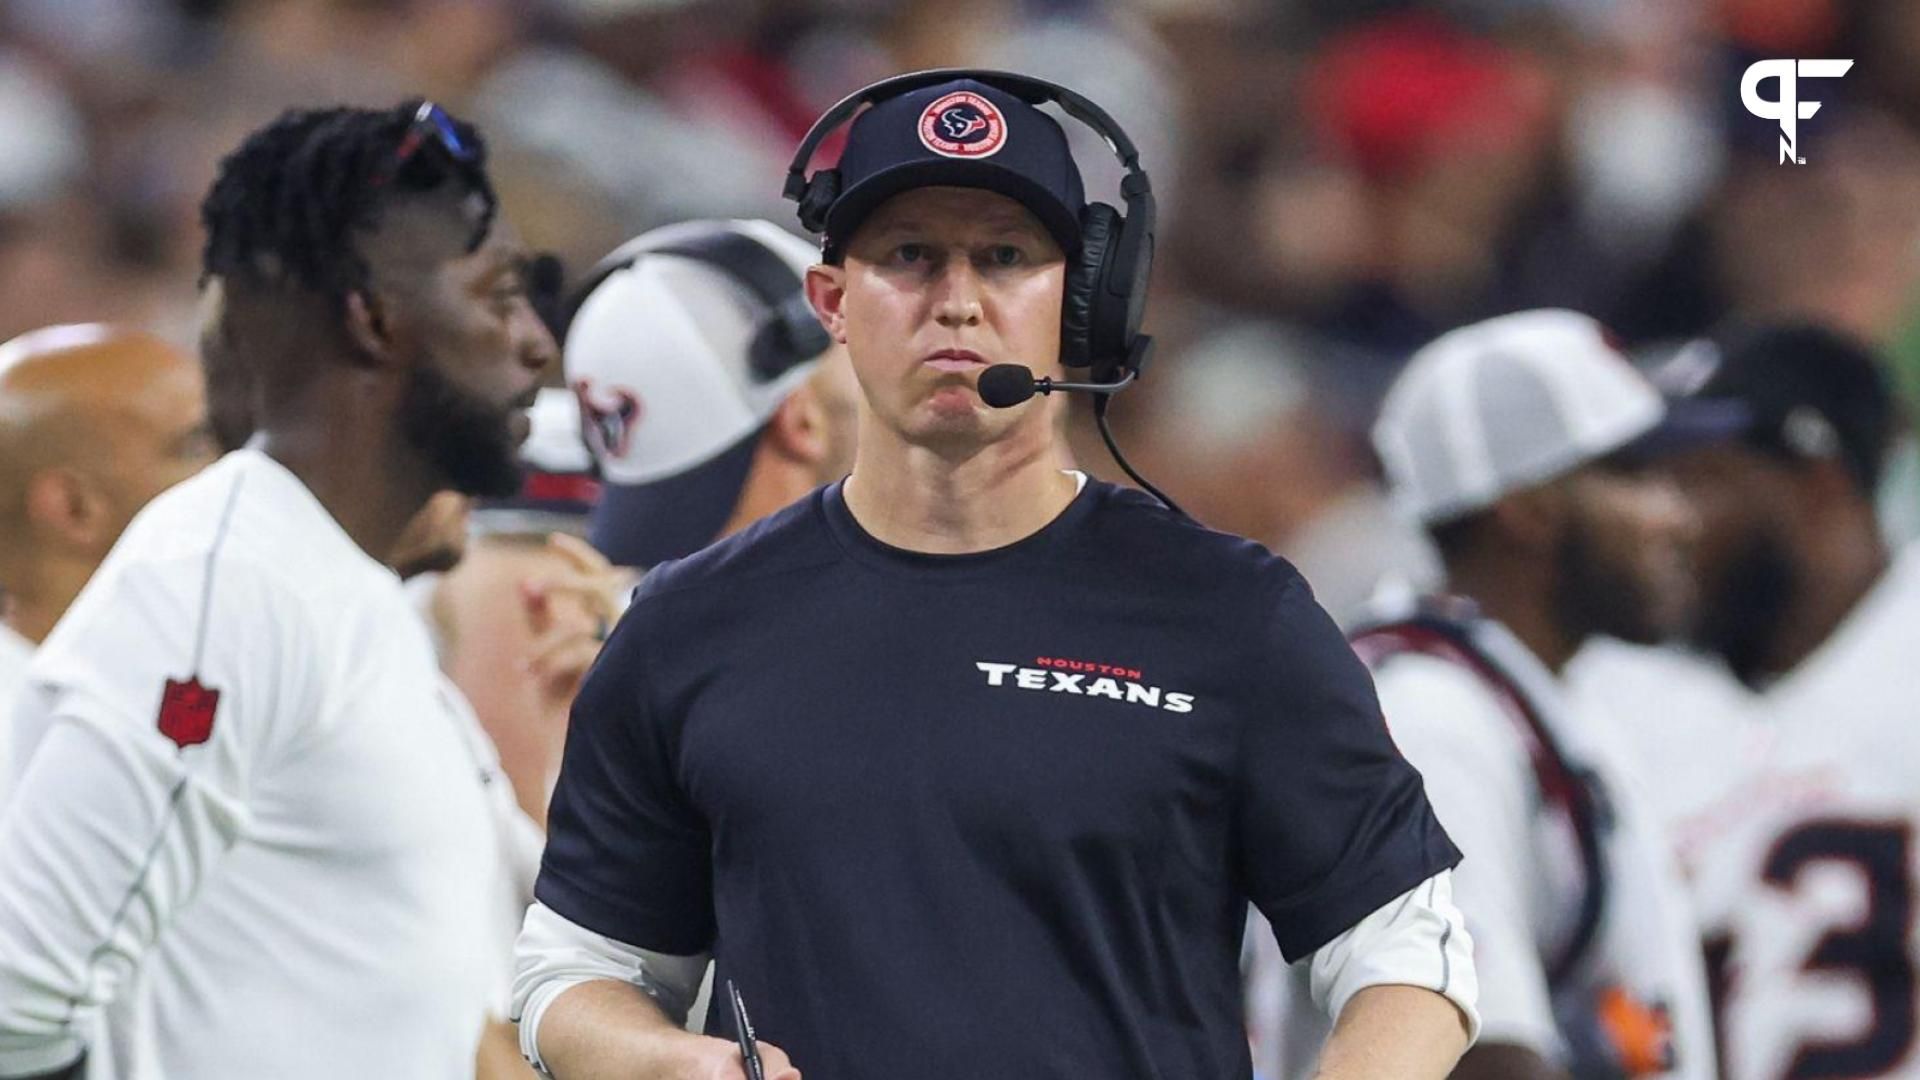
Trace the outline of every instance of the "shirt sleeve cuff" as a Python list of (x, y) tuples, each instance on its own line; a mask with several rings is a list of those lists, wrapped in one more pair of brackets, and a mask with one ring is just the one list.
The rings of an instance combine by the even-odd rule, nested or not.
[(611, 981), (629, 984), (651, 997), (665, 1015), (683, 1026), (709, 960), (708, 955), (674, 956), (633, 947), (580, 926), (538, 902), (528, 909), (515, 949), (514, 1016), (519, 1025), (520, 1052), (537, 1069), (544, 1069), (538, 1046), (538, 1029), (546, 1011), (561, 994), (587, 981)]
[(1481, 1022), (1477, 1009), (1478, 981), (1472, 958), (1472, 944), (1462, 916), (1452, 899), (1451, 870), (1440, 872), (1392, 900), (1313, 953), (1310, 970), (1312, 999), (1336, 1021), (1352, 997), (1364, 988), (1381, 985), (1407, 985), (1431, 990), (1451, 1000), (1467, 1020), (1470, 1044), (1480, 1036)]
[(558, 978), (542, 983), (530, 993), (518, 1017), (518, 1036), (521, 1053), (531, 1066), (543, 1076), (550, 1076), (540, 1055), (538, 1043), (538, 1027), (548, 1007), (563, 993), (590, 980), (584, 977), (571, 978)]

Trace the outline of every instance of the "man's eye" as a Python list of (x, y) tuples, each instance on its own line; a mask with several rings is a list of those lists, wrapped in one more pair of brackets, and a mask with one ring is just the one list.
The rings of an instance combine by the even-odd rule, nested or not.
[(1019, 265), (1024, 261), (1024, 254), (1019, 248), (1009, 245), (998, 245), (991, 250), (990, 257), (993, 264), (998, 267), (1011, 267)]
[(896, 253), (900, 262), (908, 264), (918, 263), (924, 261), (928, 254), (926, 245), (919, 243), (907, 243), (899, 246)]

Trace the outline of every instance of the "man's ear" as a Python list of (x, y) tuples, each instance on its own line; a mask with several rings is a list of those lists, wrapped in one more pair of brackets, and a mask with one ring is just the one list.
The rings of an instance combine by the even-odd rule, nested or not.
[(835, 342), (844, 345), (847, 341), (844, 312), (846, 267), (827, 264), (816, 264), (808, 269), (805, 283), (807, 298), (820, 322)]
[(803, 383), (784, 399), (770, 419), (765, 444), (787, 460), (810, 467), (816, 466), (826, 458), (828, 452), (825, 414), (818, 397), (809, 384)]
[(1862, 492), (1852, 474), (1838, 458), (1828, 458), (1782, 463), (1779, 467), (1788, 471), (1789, 482), (1785, 489), (1788, 495), (1785, 525), (1800, 551), (1820, 550), (1835, 537), (1849, 534), (1850, 530), (1834, 528), (1833, 522), (1856, 520), (1856, 514), (1868, 521), (1876, 521), (1875, 497)]
[(108, 498), (87, 478), (70, 468), (46, 468), (28, 479), (26, 498), (28, 517), (36, 530), (53, 536), (63, 545), (103, 555), (117, 537), (113, 532), (114, 524)]
[(1837, 457), (1829, 457), (1795, 463), (1792, 474), (1796, 496), (1814, 517), (1822, 517), (1844, 505), (1858, 500), (1862, 497), (1853, 476)]
[(396, 353), (391, 319), (380, 297), (369, 289), (354, 289), (347, 293), (345, 299), (345, 324), (349, 339), (355, 350), (371, 367), (386, 367), (393, 363)]

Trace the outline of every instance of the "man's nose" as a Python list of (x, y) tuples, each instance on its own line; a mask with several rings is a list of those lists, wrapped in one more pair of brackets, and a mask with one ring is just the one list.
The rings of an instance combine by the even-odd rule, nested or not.
[(944, 326), (976, 325), (982, 318), (981, 288), (982, 284), (979, 275), (969, 259), (962, 256), (945, 258), (940, 265), (935, 283), (936, 294), (934, 308), (935, 317)]
[(558, 359), (559, 347), (551, 331), (530, 304), (523, 304), (518, 323), (516, 338), (516, 350), (522, 365), (531, 371), (544, 371)]
[(1698, 541), (1702, 526), (1698, 510), (1673, 477), (1665, 472), (1658, 472), (1648, 478), (1647, 507), (1650, 522), (1658, 532), (1690, 547)]

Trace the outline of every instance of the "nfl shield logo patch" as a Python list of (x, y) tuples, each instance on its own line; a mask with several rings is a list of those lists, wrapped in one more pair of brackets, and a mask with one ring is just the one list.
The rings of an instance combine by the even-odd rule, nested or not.
[(210, 736), (220, 695), (220, 690), (206, 687), (195, 676), (183, 681), (166, 679), (158, 720), (159, 731), (182, 749), (205, 742)]

